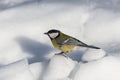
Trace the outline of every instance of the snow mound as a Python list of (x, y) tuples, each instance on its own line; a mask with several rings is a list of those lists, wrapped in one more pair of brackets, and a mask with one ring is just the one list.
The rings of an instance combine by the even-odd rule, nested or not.
[(36, 62), (38, 63), (33, 63), (29, 65), (30, 70), (32, 73), (35, 79), (36, 80), (40, 79), (40, 78), (42, 75), (42, 73), (44, 69), (43, 68), (43, 64), (45, 63), (41, 62)]
[(63, 79), (57, 79), (60, 80), (73, 80), (69, 78), (65, 78)]
[(76, 64), (77, 63), (73, 61), (69, 58), (67, 58), (61, 55), (55, 55), (55, 57), (54, 55), (52, 59), (51, 57), (50, 63), (49, 61), (48, 67), (44, 76), (44, 80), (53, 80), (62, 79), (68, 76)]
[[(120, 80), (120, 60), (117, 59), (117, 57), (113, 57), (107, 56), (106, 58), (106, 53), (109, 54), (113, 53), (113, 55), (120, 57), (120, 19), (120, 11), (119, 6), (120, 0), (111, 0), (107, 1), (103, 0), (68, 0), (12, 0), (0, 0), (0, 35), (1, 33), (0, 40), (0, 80)], [(43, 33), (51, 29), (57, 29), (63, 32), (68, 35), (72, 36), (88, 44), (93, 44), (102, 48), (98, 50), (92, 49), (87, 49), (89, 50), (83, 49), (80, 53), (79, 51), (73, 52), (74, 54), (71, 55), (74, 60), (64, 57), (65, 56), (57, 55), (53, 56), (53, 48), (51, 48), (52, 44), (48, 37), (44, 36)], [(17, 61), (26, 58), (29, 60), (30, 66), (26, 60)], [(81, 61), (81, 56), (83, 61), (78, 63), (74, 61), (75, 60)], [(79, 54), (84, 52), (86, 54)], [(88, 63), (81, 63), (85, 61)]]
[(30, 70), (29, 69), (27, 60), (20, 60), (22, 61), (18, 61), (14, 63), (12, 63), (8, 65), (1, 67), (0, 66), (0, 71), (1, 75), (0, 76), (0, 80), (35, 80), (33, 77), (33, 76)]
[(73, 80), (120, 80), (120, 74), (119, 76), (120, 72), (120, 61), (114, 57), (108, 56), (110, 57), (106, 57), (100, 60), (96, 61), (94, 61), (86, 63), (81, 63), (79, 64), (80, 66), (75, 75), (73, 78)]
[(86, 52), (82, 57), (82, 61), (92, 61), (97, 60), (103, 58), (106, 54), (106, 52), (104, 50), (100, 49), (88, 49), (88, 51), (86, 51)]

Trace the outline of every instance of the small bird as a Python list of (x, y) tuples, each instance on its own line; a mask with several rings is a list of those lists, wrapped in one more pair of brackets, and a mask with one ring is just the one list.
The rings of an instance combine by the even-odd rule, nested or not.
[(47, 35), (48, 35), (51, 40), (54, 47), (55, 48), (59, 49), (60, 50), (62, 51), (59, 53), (65, 56), (67, 56), (67, 52), (68, 53), (73, 51), (75, 47), (79, 46), (80, 47), (84, 47), (96, 49), (101, 49), (99, 47), (95, 47), (95, 46), (88, 45), (79, 40), (75, 38), (65, 34), (58, 30), (53, 29), (51, 30), (47, 31), (49, 32), (43, 33)]

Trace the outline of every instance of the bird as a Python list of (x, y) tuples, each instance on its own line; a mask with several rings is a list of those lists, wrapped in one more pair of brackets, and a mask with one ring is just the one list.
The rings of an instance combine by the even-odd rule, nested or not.
[(75, 50), (75, 47), (80, 46), (78, 47), (83, 47), (95, 49), (100, 49), (100, 48), (95, 46), (89, 45), (88, 45), (85, 43), (71, 36), (65, 34), (59, 30), (53, 29), (49, 30), (50, 31), (43, 33), (47, 35), (48, 35), (54, 47), (55, 48), (61, 51), (59, 54), (61, 54), (65, 56), (67, 56), (67, 53), (71, 52)]

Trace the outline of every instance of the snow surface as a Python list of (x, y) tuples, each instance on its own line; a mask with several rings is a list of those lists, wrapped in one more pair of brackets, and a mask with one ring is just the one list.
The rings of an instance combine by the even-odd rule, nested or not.
[(119, 60), (115, 58), (110, 56), (111, 57), (106, 57), (100, 60), (87, 63), (83, 64), (85, 63), (81, 63), (79, 64), (80, 66), (77, 72), (76, 73), (76, 74), (73, 78), (73, 80), (97, 80), (95, 79), (100, 80), (120, 80), (119, 73), (120, 75), (120, 68), (119, 70), (120, 62)]
[(86, 51), (82, 57), (82, 61), (92, 61), (100, 59), (106, 56), (106, 54), (104, 50), (100, 49), (96, 50), (97, 49), (90, 49)]
[[(120, 80), (120, 36), (119, 38), (120, 32), (120, 0), (0, 0), (0, 57), (0, 80)], [(101, 49), (94, 50), (94, 49), (79, 48), (75, 51), (69, 54), (68, 53), (69, 57), (65, 58), (64, 56), (54, 54), (61, 52), (53, 48), (49, 38), (42, 33), (49, 31), (48, 30), (52, 29), (57, 29), (82, 41), (90, 45), (94, 45), (100, 47)]]
[(61, 55), (55, 55), (50, 61), (48, 65), (48, 68), (47, 69), (43, 80), (55, 80), (64, 78), (68, 76), (71, 71), (74, 67), (75, 66), (75, 62), (70, 59), (65, 57)]
[(0, 69), (0, 74), (1, 72), (0, 79), (1, 80), (34, 80), (34, 78), (30, 70), (29, 69), (28, 63), (27, 60), (22, 60), (14, 63), (8, 64), (10, 65), (2, 66)]

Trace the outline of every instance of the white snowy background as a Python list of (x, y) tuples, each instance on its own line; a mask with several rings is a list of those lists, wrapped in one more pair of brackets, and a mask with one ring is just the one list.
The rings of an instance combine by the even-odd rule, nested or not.
[[(0, 0), (0, 80), (120, 80), (120, 0)], [(80, 48), (73, 52), (69, 54), (70, 59), (60, 55), (53, 55), (61, 51), (54, 49), (49, 38), (45, 35), (43, 33), (51, 29), (57, 29), (82, 41), (88, 44), (98, 46), (103, 48), (99, 50)]]

